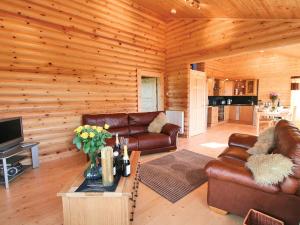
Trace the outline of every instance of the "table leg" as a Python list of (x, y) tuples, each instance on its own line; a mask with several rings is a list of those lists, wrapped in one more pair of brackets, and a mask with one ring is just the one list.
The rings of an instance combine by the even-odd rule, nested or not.
[(4, 175), (5, 187), (7, 190), (9, 187), (8, 178), (7, 165), (6, 158), (4, 158), (2, 159), (3, 171)]
[(32, 167), (35, 168), (39, 167), (39, 150), (38, 145), (36, 145), (31, 148), (32, 162)]

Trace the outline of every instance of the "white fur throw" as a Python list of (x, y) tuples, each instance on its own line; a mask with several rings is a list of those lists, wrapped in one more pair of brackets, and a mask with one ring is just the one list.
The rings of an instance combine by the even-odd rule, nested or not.
[(160, 113), (159, 113), (155, 119), (149, 124), (148, 128), (148, 132), (155, 133), (160, 133), (164, 125), (168, 123), (166, 115), (162, 112)]
[(273, 149), (275, 142), (274, 137), (275, 127), (270, 127), (261, 133), (258, 137), (258, 139), (254, 146), (248, 149), (247, 152), (252, 155), (259, 154), (267, 154), (272, 147)]
[(283, 181), (288, 176), (293, 174), (292, 167), (293, 169), (293, 163), (291, 159), (284, 156), (280, 154), (273, 154), (263, 155), (259, 154), (261, 155), (254, 155), (249, 157), (247, 162), (246, 165), (251, 171), (254, 177), (255, 181), (259, 184), (264, 185), (268, 185), (277, 184)]

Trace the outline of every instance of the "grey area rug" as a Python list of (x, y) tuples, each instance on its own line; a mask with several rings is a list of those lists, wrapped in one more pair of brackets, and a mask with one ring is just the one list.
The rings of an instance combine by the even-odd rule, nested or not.
[(204, 170), (205, 165), (210, 161), (214, 159), (213, 158), (193, 152), (186, 150), (180, 150), (162, 157), (142, 164), (140, 170), (140, 181), (165, 198), (171, 202), (174, 203), (207, 181), (207, 177)]

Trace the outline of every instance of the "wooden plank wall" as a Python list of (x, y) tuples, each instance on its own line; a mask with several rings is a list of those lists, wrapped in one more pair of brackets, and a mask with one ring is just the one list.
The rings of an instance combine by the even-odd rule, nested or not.
[(1, 80), (0, 89), (0, 117), (23, 116), (26, 141), (41, 141), (41, 156), (42, 160), (54, 159), (73, 154), (71, 141), (73, 133), (73, 129), (81, 123), (81, 114), (89, 113), (137, 112), (137, 69), (144, 69), (163, 73), (165, 68), (165, 30), (166, 24), (141, 8), (130, 0), (70, 0), (66, 1), (56, 0), (0, 0), (0, 7), (0, 76)]
[(235, 19), (175, 19), (168, 22), (166, 39), (167, 57), (166, 72), (167, 76), (167, 85), (166, 89), (168, 94), (166, 101), (167, 107), (177, 110), (185, 110), (185, 115), (186, 125), (185, 130), (188, 130), (188, 88), (189, 66), (190, 63), (196, 63), (215, 58), (220, 58), (232, 55), (237, 55), (243, 53), (280, 46), (298, 43), (300, 42), (300, 22), (288, 20), (257, 20)]
[[(251, 78), (259, 79), (259, 83), (258, 96), (260, 100), (269, 101), (269, 93), (272, 91), (278, 92), (280, 100), (283, 105), (290, 106), (290, 93), (291, 95), (290, 86), (291, 76), (295, 76), (295, 74), (300, 74), (300, 60), (296, 58), (284, 56), (285, 55), (269, 52), (262, 53), (256, 52), (240, 56), (231, 57), (218, 60), (207, 61), (206, 65), (210, 68), (214, 67), (214, 71), (208, 70), (208, 75), (213, 74), (213, 76), (221, 78), (238, 79), (253, 79)], [(215, 72), (216, 71), (223, 71), (223, 74)]]

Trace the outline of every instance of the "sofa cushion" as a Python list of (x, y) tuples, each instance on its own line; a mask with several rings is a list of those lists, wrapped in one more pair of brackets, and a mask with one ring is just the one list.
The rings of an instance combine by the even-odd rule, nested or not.
[(147, 133), (148, 131), (148, 127), (149, 125), (160, 112), (146, 112), (144, 113), (132, 113), (128, 114), (129, 124), (129, 131), (130, 135), (138, 134), (143, 133)]
[(128, 136), (129, 134), (129, 127), (119, 127), (115, 128), (109, 128), (108, 130), (111, 134), (116, 135), (118, 133), (119, 136)]
[(108, 124), (110, 127), (111, 128), (128, 127), (128, 115), (124, 113), (119, 113), (117, 114), (107, 114), (89, 115), (83, 115), (83, 124), (96, 125), (100, 126), (104, 126), (104, 124)]
[(128, 114), (129, 121), (129, 125), (131, 126), (135, 126), (144, 125), (148, 126), (160, 112), (147, 112), (143, 113), (132, 113)]
[(277, 123), (275, 130), (275, 135), (276, 149), (272, 152), (281, 154), (287, 157), (291, 158), (294, 164), (293, 170), (294, 174), (294, 177), (300, 179), (300, 132), (298, 128), (289, 122), (285, 120), (282, 120)]
[[(138, 139), (137, 139), (133, 137), (128, 136), (124, 136), (122, 137), (129, 138), (128, 149), (131, 150), (138, 150)], [(112, 138), (108, 139), (107, 138), (106, 144), (109, 146), (114, 146), (115, 144), (115, 137)], [(120, 139), (120, 136), (119, 137)]]
[(233, 146), (229, 146), (231, 147), (227, 147), (224, 152), (219, 155), (219, 157), (229, 158), (232, 159), (239, 160), (245, 162), (246, 162), (248, 158), (250, 155), (251, 154), (247, 153), (246, 149), (241, 147)]
[(248, 149), (254, 146), (254, 145), (257, 141), (257, 136), (246, 134), (234, 133), (230, 135), (228, 143), (229, 146), (235, 146)]
[[(213, 178), (219, 180), (228, 181), (229, 183), (233, 183), (240, 184), (247, 187), (271, 193), (278, 193), (280, 190), (278, 186), (274, 185), (261, 185), (255, 182), (252, 175), (250, 170), (249, 170), (243, 166), (236, 165), (235, 163), (229, 163), (225, 161), (217, 160), (212, 160), (205, 166), (205, 170), (209, 178), (209, 180)], [(240, 199), (241, 202), (238, 202), (238, 204), (243, 204), (243, 199)], [(235, 193), (238, 197), (239, 192)], [(221, 195), (223, 194), (220, 191)]]
[(129, 134), (132, 135), (144, 133), (145, 133), (149, 132), (147, 130), (148, 126), (146, 125), (139, 125), (137, 126), (130, 126), (129, 129)]
[(132, 137), (134, 137), (138, 139), (138, 144), (139, 150), (143, 150), (159, 148), (169, 146), (171, 145), (171, 140), (170, 136), (164, 134), (150, 133), (143, 133), (141, 134), (137, 134)]
[(166, 115), (162, 112), (160, 113), (159, 113), (149, 125), (148, 128), (148, 132), (157, 133), (161, 133), (163, 126), (168, 123), (168, 121)]

